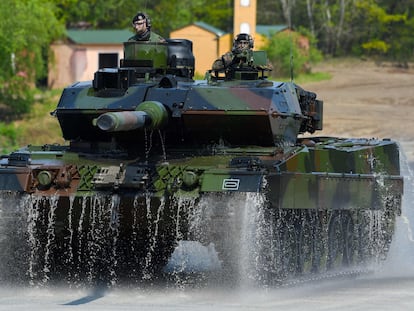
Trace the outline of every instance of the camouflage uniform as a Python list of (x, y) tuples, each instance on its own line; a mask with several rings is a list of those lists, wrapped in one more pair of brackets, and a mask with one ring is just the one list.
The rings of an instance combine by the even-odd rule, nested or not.
[(214, 70), (221, 70), (227, 68), (231, 63), (234, 57), (233, 53), (231, 52), (227, 52), (220, 58), (214, 61), (212, 68)]
[(148, 34), (146, 35), (147, 34), (142, 35), (136, 34), (128, 39), (128, 41), (140, 41), (159, 42), (166, 42), (166, 41), (163, 37), (158, 34), (151, 31), (147, 31)]
[(226, 69), (230, 67), (235, 68), (245, 67), (248, 66), (252, 66), (253, 62), (253, 55), (252, 50), (254, 46), (254, 42), (252, 37), (248, 34), (243, 34), (237, 35), (233, 42), (233, 47), (231, 51), (226, 53), (220, 58), (215, 61), (212, 66), (212, 70), (221, 70)]

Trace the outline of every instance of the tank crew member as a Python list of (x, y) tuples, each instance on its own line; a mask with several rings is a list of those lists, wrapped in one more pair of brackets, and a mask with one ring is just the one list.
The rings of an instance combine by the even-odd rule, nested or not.
[(133, 17), (132, 24), (136, 32), (136, 34), (127, 40), (130, 41), (140, 41), (161, 42), (166, 42), (166, 40), (161, 36), (151, 31), (151, 21), (148, 15), (144, 13), (140, 12), (139, 12)]
[(252, 63), (252, 56), (253, 56), (252, 52), (254, 45), (254, 41), (251, 35), (244, 33), (239, 33), (233, 41), (233, 46), (232, 50), (226, 53), (220, 58), (214, 61), (212, 68), (214, 70), (219, 70), (227, 68), (231, 66), (235, 66), (236, 67), (241, 66), (244, 64), (248, 65)]
[(248, 67), (261, 70), (271, 71), (274, 68), (268, 59), (265, 65), (260, 65), (254, 64), (253, 53), (254, 41), (251, 35), (244, 33), (239, 33), (235, 38), (233, 42), (233, 47), (231, 51), (226, 53), (220, 58), (215, 61), (212, 66), (212, 70), (218, 71), (223, 70), (229, 68), (235, 68)]

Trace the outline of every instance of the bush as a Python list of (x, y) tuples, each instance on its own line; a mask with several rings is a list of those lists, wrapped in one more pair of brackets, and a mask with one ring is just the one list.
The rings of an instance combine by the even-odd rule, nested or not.
[(12, 77), (6, 82), (0, 78), (0, 116), (1, 120), (6, 121), (12, 120), (21, 117), (21, 115), (26, 113), (30, 111), (30, 108), (33, 101), (33, 91), (31, 87), (27, 84), (27, 80), (23, 77), (17, 75)]
[(17, 149), (18, 147), (18, 138), (21, 134), (21, 130), (17, 128), (12, 124), (6, 124), (2, 122), (0, 122), (0, 152), (1, 154), (5, 154)]
[[(291, 75), (292, 71), (296, 74), (305, 73), (309, 73), (311, 69), (311, 63), (316, 63), (322, 59), (322, 54), (314, 47), (312, 41), (306, 37), (295, 32), (281, 32), (274, 35), (272, 35), (266, 48), (269, 59), (273, 66), (273, 75), (286, 77)], [(304, 42), (310, 42), (307, 46)]]

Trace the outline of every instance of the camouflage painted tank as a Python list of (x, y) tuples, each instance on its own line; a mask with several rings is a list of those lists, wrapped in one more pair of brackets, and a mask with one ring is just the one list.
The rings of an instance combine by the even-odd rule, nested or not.
[[(233, 280), (243, 276), (254, 282), (274, 284), (292, 276), (321, 272), (385, 257), (394, 232), (394, 222), (400, 211), (403, 182), (400, 175), (398, 145), (390, 140), (307, 137), (300, 134), (322, 130), (322, 102), (316, 95), (291, 82), (274, 82), (266, 78), (266, 54), (260, 51), (253, 52), (251, 64), (208, 72), (205, 80), (193, 81), (194, 60), (191, 41), (169, 40), (165, 43), (129, 42), (124, 44), (125, 54), (119, 68), (103, 69), (96, 72), (93, 81), (79, 82), (65, 88), (53, 116), (57, 117), (67, 145), (28, 146), (2, 157), (0, 167), (2, 256), (1, 263), (2, 279), (20, 279), (44, 283), (55, 281), (113, 283), (151, 281), (166, 273), (195, 272), (189, 257), (213, 256), (220, 275)], [(204, 253), (195, 254), (197, 249), (204, 249)]]

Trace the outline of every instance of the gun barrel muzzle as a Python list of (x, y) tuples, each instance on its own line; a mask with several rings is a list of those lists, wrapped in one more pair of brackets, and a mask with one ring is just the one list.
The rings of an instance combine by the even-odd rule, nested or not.
[(151, 122), (151, 120), (147, 114), (143, 111), (122, 111), (120, 112), (108, 112), (99, 116), (96, 120), (96, 124), (101, 130), (106, 131), (114, 132), (119, 131), (127, 131), (148, 126)]
[(163, 127), (168, 121), (168, 113), (164, 105), (156, 101), (145, 101), (138, 105), (135, 111), (125, 111), (107, 112), (101, 115), (97, 118), (93, 120), (93, 124), (103, 131), (109, 132), (128, 131), (140, 128), (148, 128), (157, 129)]

